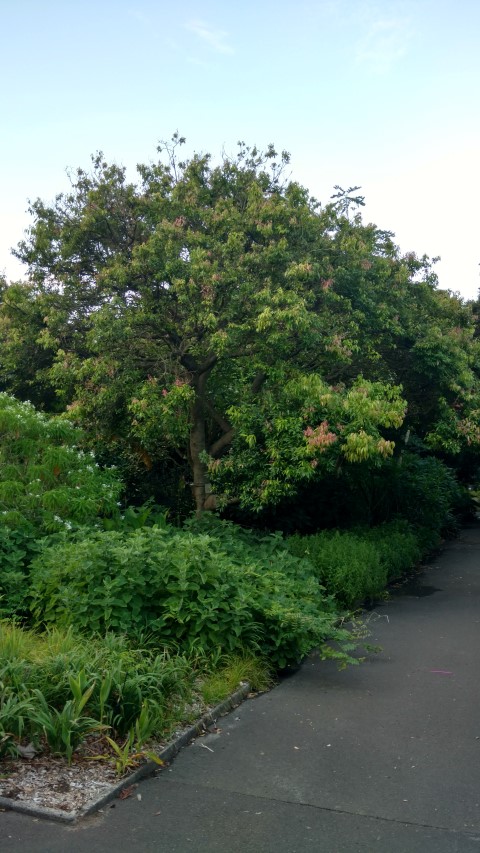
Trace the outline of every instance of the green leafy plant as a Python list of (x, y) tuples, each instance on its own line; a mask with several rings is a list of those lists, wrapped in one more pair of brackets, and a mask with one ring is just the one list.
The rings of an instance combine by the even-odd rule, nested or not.
[(344, 605), (350, 608), (366, 600), (373, 599), (385, 589), (388, 574), (386, 566), (381, 562), (379, 554), (374, 544), (358, 535), (347, 532), (332, 532), (324, 531), (315, 535), (303, 537), (293, 536), (286, 541), (291, 554), (306, 558), (314, 565), (318, 581)]
[(238, 581), (250, 604), (252, 618), (258, 627), (257, 651), (264, 655), (274, 668), (281, 669), (300, 660), (315, 647), (323, 657), (333, 656), (333, 643), (336, 647), (339, 661), (353, 663), (357, 662), (350, 654), (355, 645), (349, 632), (337, 627), (337, 609), (331, 596), (326, 595), (313, 565), (304, 555), (298, 556), (291, 553), (281, 535), (267, 535), (243, 529), (234, 524), (207, 515), (198, 520), (191, 520), (188, 529), (208, 530), (210, 535), (229, 556), (234, 566)]
[(34, 707), (32, 701), (28, 698), (14, 693), (4, 684), (0, 680), (0, 758), (5, 757), (7, 755), (15, 756), (17, 753), (17, 743), (20, 741), (27, 726), (27, 721), (34, 711)]
[(93, 683), (85, 689), (85, 672), (80, 672), (76, 678), (71, 675), (69, 681), (74, 698), (67, 700), (61, 710), (49, 706), (44, 696), (38, 688), (31, 693), (35, 699), (35, 711), (33, 715), (33, 720), (45, 737), (53, 754), (65, 755), (69, 765), (72, 760), (73, 753), (88, 734), (100, 731), (106, 727), (101, 722), (82, 713), (92, 694), (95, 685)]
[[(115, 510), (122, 487), (114, 471), (100, 469), (93, 454), (83, 452), (79, 447), (83, 434), (67, 421), (57, 417), (49, 418), (34, 409), (30, 403), (23, 403), (4, 393), (0, 394), (0, 524), (13, 530), (25, 531), (30, 535), (39, 536), (95, 521), (101, 515), (108, 515)], [(4, 531), (0, 536), (0, 547), (10, 553), (14, 552), (15, 537), (8, 540)], [(16, 564), (21, 559), (17, 551)]]
[(116, 771), (118, 776), (124, 775), (127, 770), (136, 766), (139, 759), (143, 757), (142, 753), (137, 753), (134, 749), (134, 732), (131, 728), (123, 744), (119, 744), (107, 735), (106, 740), (113, 751)]
[[(150, 647), (132, 645), (124, 635), (109, 634), (102, 638), (76, 635), (71, 628), (67, 630), (52, 628), (42, 633), (32, 631), (5, 620), (0, 623), (0, 680), (4, 703), (10, 697), (23, 700), (21, 705), (8, 703), (9, 709), (22, 716), (23, 735), (31, 739), (41, 737), (44, 725), (52, 748), (64, 754), (90, 734), (92, 723), (99, 723), (116, 740), (124, 738), (133, 727), (136, 739), (141, 742), (151, 733), (158, 735), (167, 730), (182, 715), (185, 704), (190, 702), (198, 675), (203, 668), (197, 660), (188, 661), (184, 656), (162, 652), (152, 643)], [(9, 744), (20, 736), (15, 714), (12, 722), (5, 722), (3, 733), (9, 733)]]
[(410, 523), (403, 519), (398, 519), (372, 528), (359, 531), (360, 535), (374, 544), (379, 556), (380, 563), (384, 568), (389, 581), (399, 579), (414, 568), (422, 557), (422, 550), (414, 529)]
[(111, 738), (106, 735), (106, 739), (113, 752), (116, 771), (118, 776), (123, 776), (127, 771), (136, 767), (141, 760), (150, 759), (160, 766), (164, 765), (164, 761), (157, 756), (153, 751), (141, 749), (135, 740), (135, 730), (132, 728), (123, 744), (119, 744)]
[(253, 641), (255, 630), (245, 598), (237, 593), (238, 581), (229, 569), (228, 557), (217, 549), (208, 536), (155, 528), (142, 528), (128, 535), (117, 532), (94, 533), (77, 543), (46, 547), (39, 559), (34, 561), (32, 581), (33, 611), (39, 621), (65, 626), (71, 624), (80, 629), (91, 632), (108, 630), (135, 632), (147, 629), (156, 635), (158, 641), (173, 648), (179, 646), (186, 651), (197, 642), (206, 647), (220, 646), (233, 649), (238, 646), (240, 637)]
[(105, 530), (115, 530), (125, 532), (129, 532), (140, 529), (146, 526), (154, 526), (163, 528), (167, 528), (168, 509), (155, 505), (153, 499), (151, 498), (138, 507), (130, 506), (121, 512), (115, 513), (112, 517), (102, 519), (102, 525)]
[(142, 528), (129, 534), (116, 531), (95, 532), (78, 542), (47, 545), (33, 565), (31, 590), (33, 611), (39, 623), (72, 626), (87, 633), (113, 631), (135, 635), (148, 630), (158, 643), (191, 656), (198, 649), (218, 650), (222, 653), (240, 652), (248, 648), (269, 656), (274, 666), (282, 667), (333, 637), (339, 642), (348, 639), (335, 628), (336, 613), (332, 601), (324, 595), (312, 564), (289, 553), (281, 536), (257, 537), (232, 525), (220, 523), (206, 532), (191, 526), (181, 532), (172, 528)]

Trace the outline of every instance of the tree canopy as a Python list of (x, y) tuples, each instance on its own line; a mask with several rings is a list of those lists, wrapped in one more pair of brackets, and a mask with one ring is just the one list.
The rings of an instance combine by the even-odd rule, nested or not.
[(0, 381), (3, 388), (55, 412), (65, 409), (69, 418), (82, 425), (102, 458), (120, 460), (120, 467), (132, 473), (175, 470), (177, 480), (190, 479), (197, 512), (233, 501), (254, 512), (294, 495), (299, 485), (358, 464), (382, 465), (408, 430), (437, 453), (456, 454), (479, 445), (478, 347), (473, 309), (457, 297), (439, 290), (429, 258), (400, 254), (391, 234), (361, 220), (362, 198), (340, 190), (322, 207), (303, 186), (284, 178), (289, 156), (270, 147), (264, 152), (241, 143), (236, 157), (224, 156), (216, 165), (208, 154), (180, 160), (182, 139), (176, 134), (171, 143), (159, 145), (157, 162), (138, 166), (138, 180), (128, 181), (126, 170), (95, 155), (90, 173), (80, 169), (72, 176), (71, 190), (48, 205), (38, 199), (31, 206), (32, 226), (15, 254), (29, 266), (29, 283), (1, 286)]

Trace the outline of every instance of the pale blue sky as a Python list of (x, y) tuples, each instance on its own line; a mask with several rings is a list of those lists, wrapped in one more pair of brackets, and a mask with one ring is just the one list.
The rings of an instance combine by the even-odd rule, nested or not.
[(153, 159), (158, 139), (168, 139), (177, 128), (186, 137), (189, 151), (234, 152), (239, 139), (262, 146), (271, 142), (292, 153), (291, 174), (325, 203), (336, 185), (361, 185), (367, 202), (365, 218), (395, 232), (400, 248), (443, 257), (437, 268), (441, 285), (474, 299), (480, 286), (478, 202), (480, 191), (480, 0), (275, 0), (246, 0), (242, 3), (150, 0), (0, 0), (0, 81), (2, 132), (0, 136), (0, 266), (10, 278), (19, 278), (23, 271), (8, 253), (28, 225), (27, 198), (50, 199), (67, 187), (66, 168), (88, 167), (90, 154), (101, 148), (108, 159), (130, 166)]

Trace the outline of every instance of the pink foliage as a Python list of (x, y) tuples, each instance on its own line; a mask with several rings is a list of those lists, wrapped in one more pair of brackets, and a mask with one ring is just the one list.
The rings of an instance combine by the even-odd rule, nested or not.
[(307, 439), (308, 446), (311, 448), (316, 448), (322, 451), (325, 449), (337, 440), (337, 435), (329, 430), (328, 423), (327, 421), (323, 421), (317, 428), (308, 427), (304, 430), (304, 434)]

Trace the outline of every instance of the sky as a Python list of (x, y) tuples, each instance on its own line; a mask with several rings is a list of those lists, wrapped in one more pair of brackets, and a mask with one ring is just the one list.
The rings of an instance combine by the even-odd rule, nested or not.
[(29, 226), (28, 201), (39, 197), (50, 203), (57, 194), (68, 189), (68, 169), (89, 168), (90, 156), (101, 149), (108, 160), (125, 165), (133, 178), (136, 164), (155, 160), (157, 144), (177, 131), (187, 138), (186, 153), (210, 152), (215, 160), (223, 151), (234, 154), (239, 140), (265, 148), (270, 142), (291, 154), (290, 174), (323, 203), (327, 203), (336, 186), (360, 186), (365, 199), (364, 219), (394, 233), (401, 250), (442, 257), (436, 266), (440, 288), (460, 293), (465, 299), (476, 299), (480, 285), (479, 205), (480, 191), (480, 0), (245, 0), (241, 3), (188, 0), (0, 0), (0, 268), (12, 281), (26, 277), (25, 268), (9, 254)]

